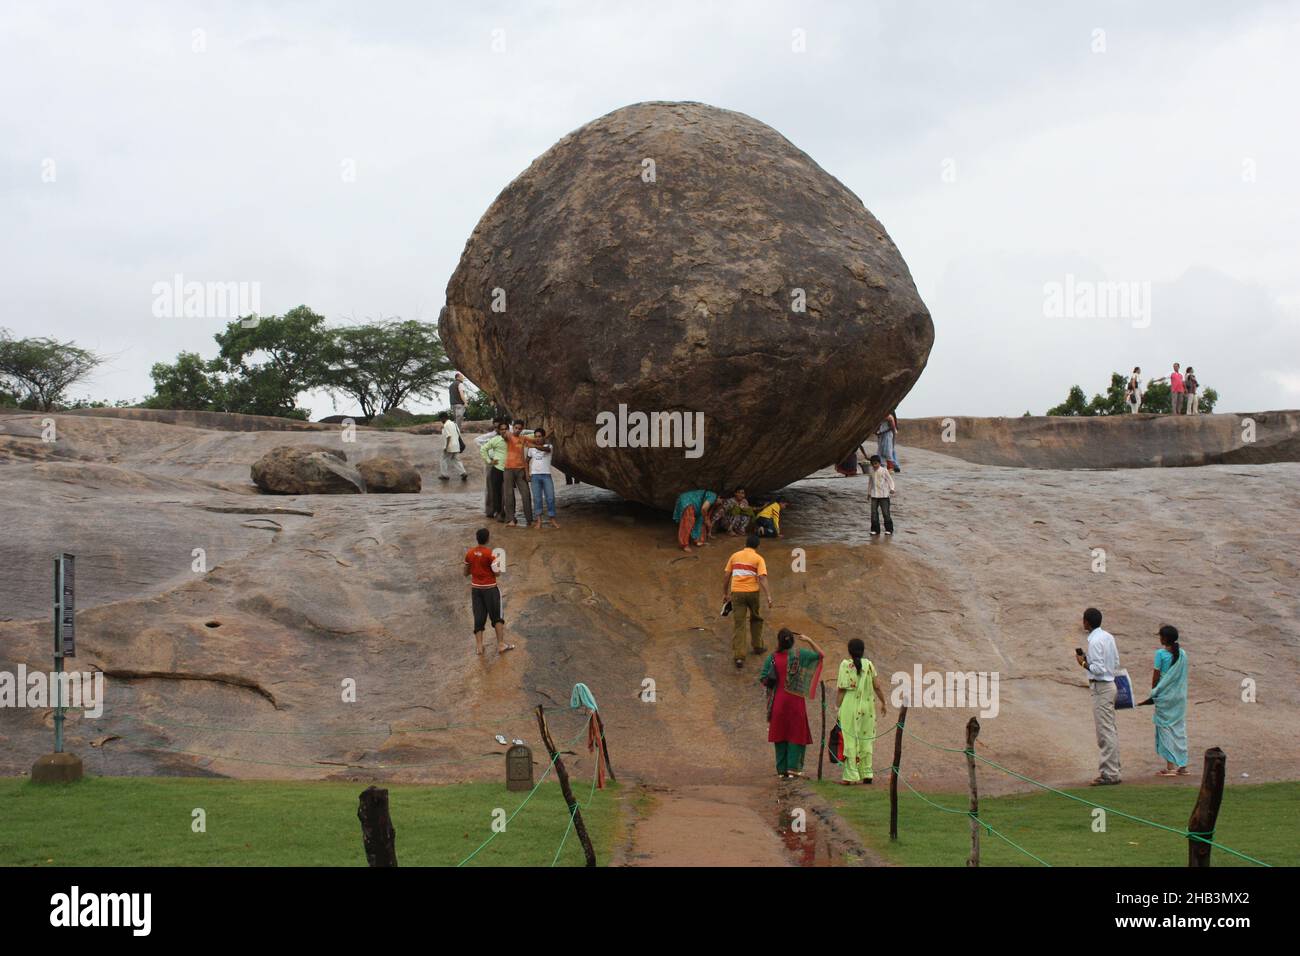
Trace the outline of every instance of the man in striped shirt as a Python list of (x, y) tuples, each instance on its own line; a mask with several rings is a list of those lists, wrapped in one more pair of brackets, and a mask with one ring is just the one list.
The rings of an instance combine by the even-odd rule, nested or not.
[(724, 582), (724, 601), (730, 601), (733, 609), (733, 658), (737, 668), (744, 667), (745, 639), (744, 611), (748, 613), (751, 650), (755, 654), (764, 653), (763, 634), (764, 621), (760, 606), (760, 590), (766, 598), (768, 609), (772, 606), (765, 561), (758, 553), (759, 536), (751, 533), (746, 540), (746, 547), (732, 554), (726, 564)]

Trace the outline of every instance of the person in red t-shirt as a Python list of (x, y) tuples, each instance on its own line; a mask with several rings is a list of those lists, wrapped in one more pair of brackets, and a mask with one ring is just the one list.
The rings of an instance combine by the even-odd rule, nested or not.
[(476, 532), (477, 545), (465, 554), (464, 574), (471, 578), (471, 602), (474, 619), (474, 636), (478, 655), (484, 655), (484, 634), (486, 622), (490, 618), (495, 630), (499, 655), (515, 648), (515, 644), (506, 643), (500, 591), (497, 582), (497, 571), (493, 564), (495, 556), (487, 546), (489, 538), (489, 529), (483, 528)]

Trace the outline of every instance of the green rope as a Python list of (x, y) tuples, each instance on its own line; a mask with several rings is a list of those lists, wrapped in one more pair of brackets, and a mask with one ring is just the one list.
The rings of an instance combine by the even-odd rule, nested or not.
[[(532, 798), (538, 791), (560, 756), (558, 747), (556, 753), (546, 769), (528, 794), (515, 810), (506, 820), (502, 831), (493, 830), (490, 836), (463, 860), (457, 864), (457, 868), (463, 866), (476, 856), (483, 849), (495, 839), (499, 832), (503, 832), (514, 818)], [(586, 731), (585, 727), (564, 746), (572, 746)]]
[[(1208, 844), (1249, 862), (1270, 868), (1272, 865), (1254, 858), (1207, 838), (1204, 833), (1196, 833), (1184, 829), (1172, 827), (1111, 808), (1056, 789), (1003, 766), (978, 754), (972, 754), (975, 758), (993, 767), (1047, 791), (1124, 818), (1176, 834), (1181, 837)], [(1211, 838), (1214, 831), (1210, 831)]]
[(1028, 856), (1044, 866), (1050, 867), (1052, 865), (1015, 843), (995, 829), (989, 824), (975, 814), (971, 813), (972, 818), (982, 827), (1024, 854)]
[(914, 788), (905, 778), (899, 775), (898, 779), (914, 794), (924, 802), (935, 809), (950, 813), (965, 815), (970, 815), (970, 810), (955, 809), (942, 806), (931, 801)]
[[(1225, 845), (1217, 843), (1212, 839), (1214, 832), (1195, 832), (1169, 826), (1089, 801), (1077, 796), (1054, 788), (1003, 766), (967, 748), (950, 748), (939, 746), (914, 735), (899, 723), (899, 727), (910, 737), (927, 746), (941, 751), (965, 754), (1017, 778), (1047, 791), (1124, 818), (1176, 834), (1181, 837), (1206, 844), (1254, 864), (1271, 868), (1272, 864), (1256, 859)], [(897, 766), (890, 768), (914, 794), (921, 796), (898, 772)], [(960, 812), (936, 805), (926, 800), (932, 807), (949, 812)], [(1029, 855), (1034, 856), (1022, 848), (1016, 847)], [(981, 821), (981, 825), (988, 826)]]

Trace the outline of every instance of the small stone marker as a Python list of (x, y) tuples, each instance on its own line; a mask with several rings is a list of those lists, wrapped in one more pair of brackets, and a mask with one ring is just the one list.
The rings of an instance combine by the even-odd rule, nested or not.
[(530, 790), (534, 787), (532, 753), (529, 747), (522, 745), (514, 745), (506, 751), (506, 761), (507, 787), (508, 791), (517, 791)]

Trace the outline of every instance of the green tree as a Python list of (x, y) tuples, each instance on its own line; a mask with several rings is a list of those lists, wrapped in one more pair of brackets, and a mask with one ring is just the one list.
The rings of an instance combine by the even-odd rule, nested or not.
[(1096, 395), (1090, 404), (1091, 414), (1096, 415), (1114, 415), (1125, 414), (1128, 410), (1125, 399), (1127, 379), (1118, 373), (1112, 373), (1111, 379), (1105, 395)]
[(431, 398), (439, 387), (449, 379), (450, 366), (439, 338), (436, 325), (409, 321), (383, 321), (331, 330), (329, 347), (325, 356), (325, 384), (332, 392), (348, 395), (356, 400), (364, 417), (371, 418), (399, 407), (408, 398)]
[(1206, 388), (1198, 393), (1198, 411), (1202, 414), (1212, 414), (1219, 397), (1217, 391), (1212, 388)]
[(157, 363), (152, 366), (150, 373), (154, 383), (154, 393), (144, 401), (145, 407), (154, 408), (190, 410), (219, 410), (225, 403), (225, 387), (220, 376), (195, 352), (180, 352), (174, 364)]
[(1070, 390), (1066, 400), (1061, 404), (1050, 409), (1045, 413), (1049, 416), (1085, 416), (1093, 414), (1083, 390), (1079, 385), (1073, 385)]
[(1172, 394), (1168, 379), (1148, 380), (1142, 399), (1141, 411), (1145, 413), (1167, 414), (1172, 412)]
[(480, 391), (469, 397), (466, 404), (465, 419), (473, 421), (491, 420), (495, 415), (496, 408), (494, 399), (485, 393)]
[(246, 326), (243, 319), (230, 322), (215, 338), (221, 350), (209, 369), (226, 374), (224, 410), (255, 414), (306, 418), (307, 412), (296, 407), (299, 393), (327, 385), (327, 358), (331, 348), (330, 335), (324, 324), (324, 318), (305, 306), (300, 306), (280, 316), (263, 317)]
[(14, 339), (6, 329), (0, 329), (0, 388), (24, 395), (23, 404), (29, 404), (42, 411), (49, 411), (60, 401), (72, 385), (86, 376), (103, 362), (101, 357), (68, 341), (64, 343), (49, 337)]

